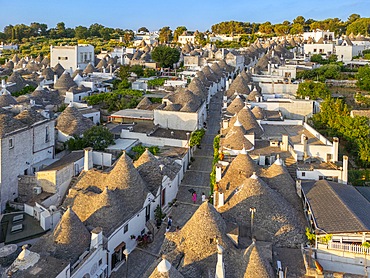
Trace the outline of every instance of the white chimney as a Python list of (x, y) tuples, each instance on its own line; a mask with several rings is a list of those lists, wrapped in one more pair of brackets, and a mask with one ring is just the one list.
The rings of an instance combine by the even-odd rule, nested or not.
[(4, 90), (5, 86), (5, 79), (2, 79), (1, 84), (1, 85)]
[(342, 182), (343, 184), (347, 184), (348, 180), (348, 156), (344, 155), (343, 158), (343, 163), (342, 178)]
[(222, 165), (219, 163), (217, 163), (216, 166), (216, 182), (219, 182), (221, 180), (222, 176)]
[(224, 193), (222, 193), (218, 192), (218, 203), (217, 207), (220, 207), (224, 205)]
[(91, 239), (90, 250), (92, 249), (96, 249), (101, 245), (103, 244), (103, 237), (102, 228), (100, 227), (95, 227), (91, 232)]
[[(332, 160), (333, 162), (337, 162), (338, 160), (338, 153), (339, 143), (339, 139), (337, 137), (333, 137), (333, 155)], [(327, 162), (329, 162), (328, 160)]]
[(54, 85), (56, 83), (58, 79), (58, 75), (55, 74), (54, 77)]
[(215, 278), (224, 278), (225, 276), (225, 269), (223, 259), (223, 251), (224, 251), (222, 246), (218, 244), (217, 245), (217, 262), (216, 269)]
[(87, 171), (93, 167), (92, 152), (92, 148), (90, 147), (84, 149), (84, 171)]

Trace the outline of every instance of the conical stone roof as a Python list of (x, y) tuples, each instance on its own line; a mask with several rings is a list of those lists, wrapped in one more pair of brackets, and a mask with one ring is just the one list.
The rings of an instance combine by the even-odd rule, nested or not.
[(245, 70), (242, 70), (240, 74), (242, 78), (243, 78), (246, 83), (247, 83), (251, 82), (251, 78), (250, 77), (246, 72)]
[(85, 226), (71, 208), (68, 208), (66, 212), (63, 215), (60, 221), (56, 227), (53, 233), (54, 240), (57, 252), (57, 256), (63, 259), (67, 258), (74, 262), (84, 251), (88, 250), (90, 243), (90, 239), (91, 235)]
[(208, 65), (204, 67), (203, 68), (202, 70), (208, 80), (213, 82), (217, 82), (218, 80), (217, 76), (216, 76)]
[(237, 95), (227, 108), (227, 112), (228, 112), (233, 115), (238, 113), (245, 105), (244, 101), (241, 99), (239, 95)]
[(96, 71), (95, 67), (90, 63), (89, 63), (83, 71), (84, 74), (90, 74)]
[(209, 202), (203, 202), (203, 203), (179, 232), (179, 237), (184, 239), (180, 246), (181, 250), (185, 255), (184, 260), (185, 265), (191, 262), (204, 260), (210, 256), (217, 253), (217, 248), (216, 239), (218, 239), (220, 245), (225, 248), (227, 243), (226, 234), (226, 226), (225, 222), (221, 216)]
[(236, 121), (232, 127), (230, 129), (226, 135), (224, 140), (222, 142), (222, 146), (228, 149), (235, 150), (241, 150), (244, 148), (247, 150), (252, 150), (254, 147), (252, 143), (245, 137), (246, 132), (242, 125), (241, 126), (240, 122)]
[(4, 69), (5, 68), (12, 70), (14, 69), (14, 62), (11, 60), (10, 60), (4, 65)]
[(223, 216), (231, 221), (238, 223), (248, 223), (251, 217), (250, 213), (246, 208), (255, 207), (256, 211), (254, 222), (255, 235), (257, 240), (261, 239), (272, 242), (278, 246), (291, 247), (300, 245), (303, 241), (303, 228), (300, 224), (300, 221), (296, 211), (280, 194), (269, 187), (263, 180), (253, 174), (252, 176), (244, 181), (230, 198), (226, 204), (219, 209)]
[(20, 61), (20, 59), (17, 54), (14, 54), (13, 58), (12, 59), (13, 63), (16, 64)]
[(56, 128), (66, 135), (73, 136), (73, 135), (80, 136), (87, 130), (91, 128), (94, 124), (91, 120), (83, 116), (79, 110), (71, 105), (69, 105), (60, 115), (57, 119), (57, 121)]
[(53, 68), (53, 70), (58, 76), (59, 78), (65, 71), (65, 70), (61, 64), (60, 63), (56, 63), (58, 64)]
[(97, 65), (96, 68), (98, 69), (102, 69), (103, 67), (106, 68), (107, 66), (108, 65), (106, 60), (105, 59), (101, 59)]
[(206, 77), (203, 71), (197, 71), (196, 75), (203, 84), (206, 87), (208, 87), (213, 83), (209, 81)]
[(109, 188), (113, 190), (116, 189), (126, 189), (131, 187), (135, 187), (137, 191), (137, 194), (142, 194), (146, 189), (145, 183), (139, 173), (135, 168), (131, 159), (126, 153), (123, 153), (119, 159), (118, 159), (113, 168), (106, 179), (106, 183)]
[(235, 158), (230, 164), (226, 171), (225, 175), (223, 177), (219, 182), (219, 186), (222, 192), (226, 193), (226, 199), (230, 194), (230, 193), (242, 184), (246, 178), (249, 178), (254, 173), (259, 173), (261, 169), (259, 165), (257, 165), (245, 150), (244, 148)]
[(144, 97), (138, 104), (136, 107), (138, 109), (142, 109), (146, 110), (147, 109), (153, 104), (148, 97)]
[(16, 116), (14, 118), (29, 126), (30, 126), (38, 122), (46, 120), (46, 118), (44, 117), (39, 113), (31, 109), (28, 109), (24, 110)]
[(162, 182), (162, 174), (160, 170), (160, 163), (148, 149), (146, 149), (142, 155), (134, 163), (135, 168), (137, 169), (140, 175), (146, 183), (148, 187), (148, 188), (156, 197), (158, 189)]
[(257, 120), (263, 120), (264, 118), (264, 113), (262, 108), (258, 106), (254, 106), (256, 107), (253, 107), (251, 111)]
[(43, 69), (42, 72), (42, 76), (47, 80), (54, 80), (54, 74), (55, 74), (53, 70), (49, 67), (47, 67)]
[(150, 275), (149, 278), (184, 278), (184, 277), (175, 267), (171, 265), (172, 264), (165, 259), (162, 259), (154, 270)]
[(9, 93), (5, 92), (0, 95), (0, 107), (4, 107), (12, 105), (16, 105), (18, 102), (14, 99), (16, 98), (12, 97)]
[(270, 263), (265, 260), (267, 259), (264, 258), (259, 250), (259, 248), (256, 243), (252, 243), (246, 250), (244, 254), (244, 259), (248, 261), (247, 267), (244, 276), (244, 278), (261, 278), (259, 277), (268, 278), (274, 278), (275, 276), (273, 269)]
[(239, 74), (231, 84), (227, 92), (226, 93), (227, 97), (229, 98), (236, 92), (240, 94), (249, 94), (250, 92), (250, 90), (247, 83), (240, 74)]
[(301, 202), (296, 192), (295, 183), (293, 179), (279, 157), (266, 171), (265, 169), (263, 176), (267, 178), (266, 180), (269, 185), (272, 189), (277, 190), (291, 205), (298, 210), (302, 208)]
[(54, 89), (57, 89), (63, 92), (68, 90), (72, 87), (77, 86), (77, 85), (73, 80), (68, 72), (64, 72), (58, 79), (55, 83), (54, 85)]
[(254, 132), (256, 137), (260, 138), (263, 133), (263, 131), (261, 127), (258, 123), (255, 117), (251, 111), (249, 107), (245, 106), (237, 113), (237, 117), (231, 117), (229, 125), (233, 125), (236, 121), (237, 118), (239, 121), (243, 126), (247, 133), (248, 134)]

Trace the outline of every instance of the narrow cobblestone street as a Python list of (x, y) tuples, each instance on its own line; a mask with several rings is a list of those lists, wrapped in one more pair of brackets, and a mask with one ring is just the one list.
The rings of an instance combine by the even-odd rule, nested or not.
[[(222, 98), (223, 92), (218, 92), (211, 100), (209, 106), (209, 113), (207, 123), (207, 129), (201, 144), (201, 148), (197, 148), (194, 152), (193, 157), (194, 159), (189, 170), (185, 174), (178, 191), (177, 198), (177, 206), (172, 207), (168, 214), (171, 215), (173, 220), (172, 229), (174, 229), (178, 226), (182, 227), (186, 223), (201, 204), (201, 195), (204, 192), (208, 198), (210, 190), (210, 174), (212, 170), (213, 150), (213, 142), (214, 138), (219, 132), (221, 116)], [(164, 239), (166, 225), (163, 223), (160, 229), (155, 233), (154, 242), (148, 245), (145, 249), (137, 248), (129, 255), (128, 262), (128, 276), (126, 276), (126, 265), (122, 265), (118, 271), (113, 273), (111, 277), (116, 278), (130, 277), (131, 278), (142, 278), (145, 272), (160, 255), (159, 252)], [(192, 196), (189, 191), (191, 188), (197, 192), (197, 200), (195, 204), (192, 201)]]

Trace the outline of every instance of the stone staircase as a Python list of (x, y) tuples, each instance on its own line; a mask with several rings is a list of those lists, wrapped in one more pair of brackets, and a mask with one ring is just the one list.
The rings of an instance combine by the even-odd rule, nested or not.
[(293, 179), (294, 180), (298, 179), (297, 178), (297, 176), (296, 171), (297, 167), (295, 159), (291, 156), (287, 158), (286, 158), (284, 162), (287, 169), (289, 173)]

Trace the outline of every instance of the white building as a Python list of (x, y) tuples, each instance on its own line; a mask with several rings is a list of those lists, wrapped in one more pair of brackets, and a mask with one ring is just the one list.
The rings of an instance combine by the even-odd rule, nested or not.
[(194, 44), (195, 42), (195, 36), (193, 35), (180, 35), (178, 38), (178, 43), (182, 44), (183, 45), (187, 44), (188, 43)]
[(334, 54), (335, 50), (335, 45), (332, 43), (315, 43), (311, 44), (304, 44), (304, 53), (306, 56), (310, 56), (316, 54), (320, 54), (326, 56), (330, 56), (328, 55)]
[(349, 38), (345, 38), (341, 43), (341, 44), (336, 46), (335, 49), (338, 61), (349, 62), (347, 61), (352, 61), (353, 57), (361, 55), (363, 50), (370, 48), (369, 44), (354, 43), (356, 42), (350, 40)]
[(1, 161), (0, 176), (0, 183), (1, 201), (0, 199), (1, 210), (4, 209), (7, 201), (12, 201), (18, 197), (18, 175), (29, 175), (35, 173), (38, 169), (38, 165), (42, 165), (44, 161), (52, 159), (54, 155), (54, 146), (55, 142), (54, 135), (54, 131), (55, 121), (47, 119), (36, 112), (25, 110), (13, 118), (8, 112), (3, 112), (0, 116), (1, 120), (0, 131), (1, 136), (0, 143), (1, 147), (0, 156)]
[(304, 40), (308, 40), (309, 38), (313, 39), (317, 42), (318, 41), (322, 38), (324, 40), (330, 40), (330, 41), (334, 40), (335, 36), (334, 37), (334, 32), (330, 32), (328, 29), (328, 31), (324, 31), (317, 29), (317, 30), (310, 32), (304, 32), (303, 34), (303, 38)]
[(53, 67), (57, 65), (58, 63), (62, 65), (64, 69), (70, 69), (74, 72), (77, 68), (84, 69), (90, 63), (94, 63), (95, 56), (94, 53), (94, 46), (87, 44), (81, 44), (74, 46), (56, 46), (50, 45), (50, 66)]

